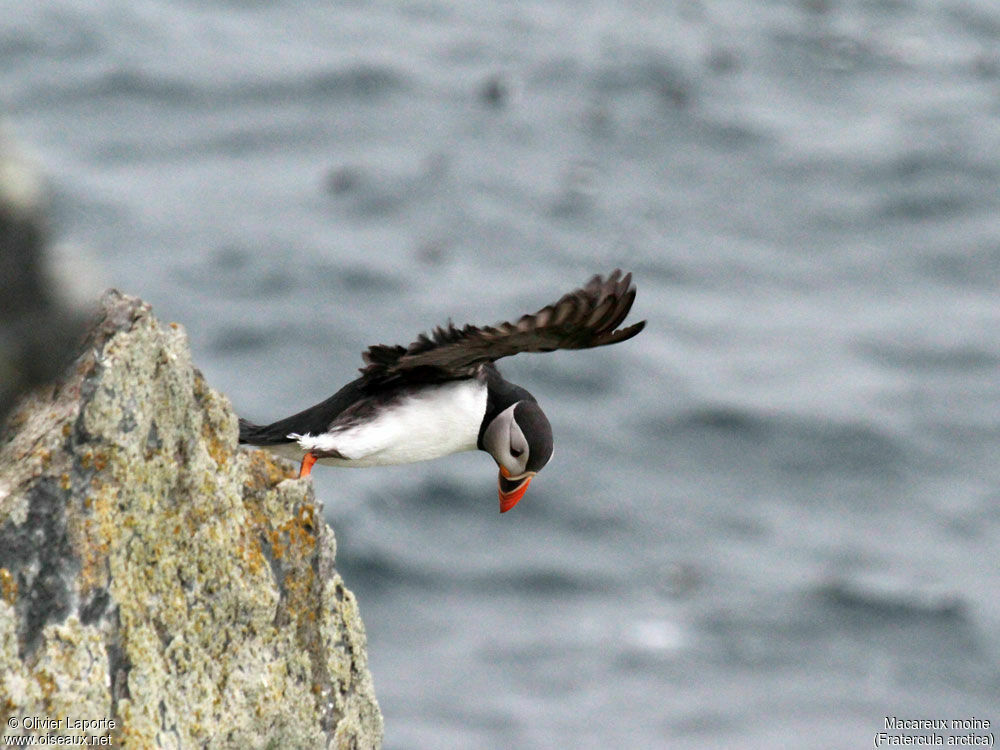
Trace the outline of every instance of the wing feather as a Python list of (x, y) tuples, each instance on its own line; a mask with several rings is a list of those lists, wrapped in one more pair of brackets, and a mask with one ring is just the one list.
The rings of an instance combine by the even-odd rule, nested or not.
[(481, 327), (468, 325), (458, 328), (450, 320), (445, 327), (437, 326), (429, 335), (422, 333), (408, 347), (380, 345), (371, 346), (362, 356), (366, 365), (360, 372), (370, 381), (402, 379), (447, 379), (473, 376), (481, 364), (523, 352), (542, 352), (560, 349), (582, 349), (608, 345), (632, 338), (644, 328), (645, 320), (618, 330), (634, 303), (636, 292), (631, 275), (616, 268), (606, 279), (597, 274), (584, 286), (531, 314), (524, 315), (516, 321)]

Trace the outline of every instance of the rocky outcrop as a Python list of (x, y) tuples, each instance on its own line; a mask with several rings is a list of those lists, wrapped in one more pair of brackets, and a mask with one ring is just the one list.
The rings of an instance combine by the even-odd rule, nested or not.
[(161, 326), (142, 301), (109, 291), (84, 351), (61, 381), (14, 412), (0, 447), (0, 734), (90, 735), (124, 748), (373, 748), (381, 745), (382, 723), (367, 665), (365, 634), (355, 599), (334, 568), (335, 536), (323, 521), (309, 479), (294, 479), (293, 467), (260, 451), (237, 450), (237, 420), (226, 398), (211, 389), (191, 363), (185, 335), (177, 325)]

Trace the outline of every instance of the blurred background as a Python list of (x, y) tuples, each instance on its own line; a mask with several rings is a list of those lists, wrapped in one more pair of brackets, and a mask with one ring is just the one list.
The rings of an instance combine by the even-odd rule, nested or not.
[(360, 602), (389, 750), (468, 748), (862, 747), (884, 726), (884, 718), (1000, 718), (1000, 97), (1000, 7), (992, 0), (557, 1), (316, 3), (297, 0), (0, 0), (0, 107), (8, 133), (49, 177), (52, 233), (75, 282), (117, 286), (152, 303), (159, 317), (185, 325), (199, 366), (245, 417), (266, 422), (322, 400), (355, 375), (363, 348), (374, 343), (404, 343), (439, 322), (490, 323), (533, 311), (602, 271), (631, 269), (639, 290), (632, 320), (650, 320), (640, 337), (610, 349), (529, 356), (501, 363), (504, 374), (538, 396), (557, 433), (554, 459), (513, 512), (498, 515), (493, 462), (483, 453), (418, 465), (360, 471), (319, 468), (313, 481), (339, 540), (338, 565)]

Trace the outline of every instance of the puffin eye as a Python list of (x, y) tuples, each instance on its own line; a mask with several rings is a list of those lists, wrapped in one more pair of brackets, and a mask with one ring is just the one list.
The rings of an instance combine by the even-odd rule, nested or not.
[(516, 458), (520, 457), (523, 453), (525, 451), (521, 450), (518, 450), (512, 447), (511, 446), (510, 452), (512, 457)]

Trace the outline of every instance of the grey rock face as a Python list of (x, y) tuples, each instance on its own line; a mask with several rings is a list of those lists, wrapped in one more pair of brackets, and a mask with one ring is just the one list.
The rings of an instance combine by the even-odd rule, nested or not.
[(63, 380), (13, 413), (0, 452), (0, 733), (104, 736), (123, 748), (376, 748), (381, 746), (382, 722), (367, 665), (366, 640), (356, 601), (334, 568), (335, 542), (316, 505), (310, 481), (290, 478), (295, 467), (260, 451), (236, 450), (237, 420), (227, 400), (209, 387), (191, 363), (185, 335), (176, 325), (161, 326), (142, 301), (110, 291), (84, 352)]

